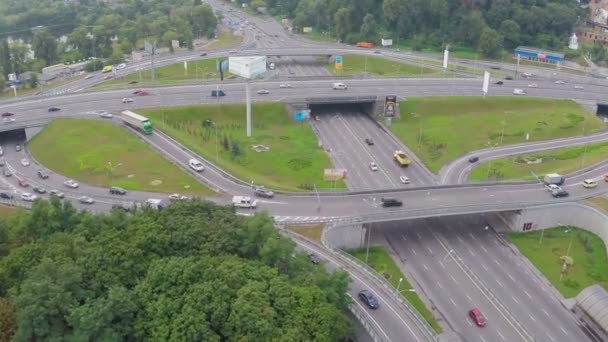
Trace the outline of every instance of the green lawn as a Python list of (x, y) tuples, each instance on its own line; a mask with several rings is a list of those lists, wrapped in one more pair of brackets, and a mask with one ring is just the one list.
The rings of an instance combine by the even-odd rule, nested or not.
[[(431, 326), (437, 333), (441, 333), (442, 329), (434, 317), (431, 311), (429, 311), (425, 304), (420, 298), (416, 292), (406, 291), (413, 288), (404, 275), (387, 252), (383, 247), (370, 247), (369, 252), (368, 265), (383, 276), (396, 288), (399, 284), (399, 278), (403, 279), (400, 286), (401, 294), (418, 312)], [(348, 251), (350, 254), (364, 262), (366, 258), (366, 249), (360, 249)]]
[(0, 218), (11, 218), (16, 216), (20, 213), (26, 211), (26, 209), (18, 207), (14, 207), (10, 206), (0, 205)]
[(486, 162), (481, 164), (472, 171), (469, 176), (469, 180), (495, 180), (499, 181), (508, 180), (533, 180), (536, 178), (530, 173), (533, 172), (540, 177), (547, 173), (555, 172), (561, 174), (568, 174), (581, 169), (605, 160), (608, 155), (608, 143), (599, 143), (586, 146), (571, 147), (515, 156)]
[[(109, 122), (83, 119), (61, 119), (54, 121), (28, 143), (28, 147), (36, 160), (55, 172), (85, 183), (107, 186), (117, 185), (126, 189), (165, 192), (183, 192), (201, 195), (209, 195), (213, 193), (206, 187), (169, 162), (128, 131)], [(110, 169), (109, 161), (113, 165)]]
[(309, 224), (307, 225), (288, 225), (287, 228), (288, 229), (309, 239), (316, 242), (321, 243), (321, 239), (323, 231), (324, 225), (322, 224)]
[(529, 134), (529, 141), (545, 140), (592, 133), (604, 129), (604, 123), (594, 115), (585, 111), (582, 107), (570, 100), (562, 100), (519, 97), (414, 97), (400, 103), (400, 118), (395, 118), (390, 129), (401, 141), (417, 154), (430, 170), (437, 173), (444, 164), (468, 152), (492, 146), (526, 142), (526, 135)]
[[(96, 88), (101, 89), (108, 89), (122, 87), (132, 87), (158, 85), (173, 85), (183, 83), (190, 80), (220, 80), (220, 74), (216, 69), (216, 58), (208, 58), (188, 62), (185, 70), (183, 62), (157, 68), (155, 81), (152, 83), (152, 73), (151, 69), (147, 69), (140, 72), (135, 72), (119, 78), (100, 83)], [(225, 71), (224, 78), (228, 78), (231, 74)], [(133, 81), (137, 81), (137, 84), (128, 84)]]
[[(591, 233), (574, 227), (566, 233), (567, 226), (553, 229), (546, 229), (543, 235), (542, 244), (539, 244), (541, 232), (521, 233), (510, 233), (508, 237), (519, 249), (545, 276), (565, 297), (570, 298), (575, 296), (583, 289), (594, 284), (600, 284), (606, 289), (608, 285), (608, 263), (605, 245), (599, 237)], [(570, 240), (572, 244), (569, 255), (572, 259), (573, 263), (564, 275), (561, 281), (559, 281), (562, 262), (560, 258), (566, 254)]]
[[(246, 108), (244, 104), (226, 105), (210, 105), (149, 109), (138, 111), (152, 119), (156, 126), (231, 174), (243, 180), (275, 189), (290, 191), (311, 191), (314, 184), (318, 188), (329, 188), (331, 183), (323, 180), (323, 170), (332, 166), (327, 154), (318, 146), (318, 140), (307, 122), (299, 123), (294, 122), (285, 105), (278, 103), (254, 103), (252, 107), (253, 136), (247, 139), (245, 119)], [(270, 148), (269, 152), (255, 152), (250, 147), (262, 144)], [(218, 128), (216, 146), (216, 130), (212, 127), (204, 127), (203, 124), (206, 119), (213, 121)], [(238, 154), (233, 153), (235, 142), (238, 147)], [(337, 187), (344, 188), (344, 183), (340, 182)]]
[(595, 197), (587, 200), (593, 205), (607, 212), (608, 212), (608, 198), (602, 197)]
[(235, 35), (231, 32), (222, 32), (217, 39), (213, 41), (207, 46), (205, 48), (206, 51), (213, 50), (217, 50), (224, 49), (236, 46), (240, 44), (243, 40), (243, 36), (239, 36)]
[(411, 65), (398, 62), (380, 57), (373, 56), (355, 55), (348, 54), (343, 56), (343, 70), (335, 70), (335, 63), (331, 63), (326, 66), (327, 70), (337, 75), (347, 75), (360, 74), (366, 72), (372, 75), (383, 76), (417, 75), (439, 74), (443, 72), (419, 66)]

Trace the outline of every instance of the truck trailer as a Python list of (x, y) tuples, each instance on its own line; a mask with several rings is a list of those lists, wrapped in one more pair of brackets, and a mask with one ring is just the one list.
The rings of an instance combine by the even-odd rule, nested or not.
[(126, 111), (121, 112), (121, 118), (124, 123), (136, 129), (140, 130), (147, 135), (152, 134), (152, 124), (149, 119), (145, 117), (130, 111), (126, 110)]

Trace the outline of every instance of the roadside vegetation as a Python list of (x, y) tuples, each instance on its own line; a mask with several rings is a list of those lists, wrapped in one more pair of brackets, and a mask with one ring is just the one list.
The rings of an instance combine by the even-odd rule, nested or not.
[(119, 186), (126, 189), (162, 192), (182, 192), (200, 195), (212, 195), (212, 191), (164, 158), (128, 131), (109, 122), (84, 119), (59, 119), (54, 121), (28, 143), (28, 147), (34, 158), (44, 166), (57, 173), (81, 182), (103, 186)]
[(300, 225), (287, 225), (286, 228), (311, 240), (316, 242), (321, 243), (322, 233), (323, 233), (324, 225), (322, 224), (304, 224)]
[(608, 212), (608, 198), (604, 197), (595, 197), (587, 200), (589, 202), (594, 206), (606, 212)]
[(400, 103), (400, 117), (393, 120), (390, 130), (421, 159), (430, 170), (436, 173), (448, 162), (468, 152), (496, 146), (552, 139), (593, 133), (604, 129), (604, 124), (600, 119), (571, 100), (562, 100), (535, 98), (493, 97), (416, 97)]
[[(316, 189), (326, 189), (332, 186), (331, 182), (322, 180), (324, 168), (331, 168), (331, 163), (325, 151), (319, 147), (317, 138), (307, 122), (294, 122), (285, 105), (280, 103), (254, 103), (252, 107), (252, 137), (246, 137), (245, 104), (209, 105), (148, 109), (143, 109), (138, 111), (152, 120), (155, 126), (181, 142), (186, 146), (241, 180), (279, 190), (294, 191), (311, 191)], [(345, 188), (344, 182), (336, 182), (336, 188)], [(254, 145), (259, 147), (260, 152), (254, 151)], [(269, 151), (261, 151), (267, 147)]]
[[(519, 249), (567, 299), (576, 296), (580, 291), (589, 286), (596, 283), (608, 289), (608, 261), (606, 253), (606, 247), (601, 239), (594, 234), (578, 228), (564, 226), (564, 227), (545, 229), (541, 245), (540, 240), (541, 231), (526, 233), (509, 233), (508, 237)], [(561, 282), (560, 277), (563, 263), (571, 241), (572, 243), (569, 254), (572, 263), (562, 275)]]
[(217, 39), (215, 39), (204, 48), (205, 51), (217, 50), (224, 49), (232, 47), (237, 46), (243, 41), (243, 36), (236, 35), (231, 31), (225, 31), (221, 32)]
[(606, 160), (606, 156), (608, 156), (608, 143), (599, 143), (580, 146), (564, 148), (514, 156), (485, 162), (477, 166), (469, 175), (469, 179), (474, 181), (491, 180), (499, 181), (520, 180), (532, 180), (536, 179), (532, 174), (533, 171), (537, 176), (541, 177), (545, 174), (554, 172), (565, 175)]
[[(415, 291), (404, 275), (387, 252), (383, 247), (369, 247), (368, 265), (381, 275), (391, 284), (396, 288), (399, 286), (401, 295), (408, 301), (437, 333), (441, 333), (442, 329), (431, 312)], [(365, 263), (366, 257), (366, 248), (352, 250), (347, 252)], [(399, 279), (403, 279), (400, 286), (399, 285)]]
[(382, 57), (348, 54), (343, 56), (343, 69), (338, 71), (335, 67), (335, 63), (331, 63), (326, 66), (327, 70), (336, 75), (353, 75), (366, 73), (371, 75), (382, 76), (430, 75), (436, 74), (440, 75), (444, 73), (440, 70), (436, 70), (422, 66), (413, 65), (388, 59)]

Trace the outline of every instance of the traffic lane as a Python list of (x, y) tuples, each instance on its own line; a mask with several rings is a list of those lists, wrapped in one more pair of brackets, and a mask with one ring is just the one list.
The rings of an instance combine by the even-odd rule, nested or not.
[[(505, 324), (504, 319), (471, 282), (471, 280), (464, 276), (447, 256), (449, 252), (443, 252), (441, 247), (427, 232), (421, 220), (409, 220), (411, 221), (391, 223), (385, 237), (400, 257), (405, 263), (408, 270), (412, 272), (419, 290), (426, 294), (446, 319), (450, 327), (466, 338), (467, 341), (499, 341), (514, 334), (514, 341), (519, 339), (510, 326)], [(477, 306), (492, 323), (487, 327), (482, 329), (474, 325), (468, 315), (468, 310)], [(385, 230), (383, 224), (381, 229)]]
[[(576, 318), (569, 313), (560, 303), (560, 298), (552, 295), (551, 289), (537, 280), (522, 263), (519, 255), (514, 254), (510, 248), (500, 243), (496, 234), (491, 230), (485, 231), (478, 225), (463, 226), (461, 223), (459, 227), (455, 227), (462, 238), (459, 242), (463, 247), (482, 255), (488, 255), (481, 260), (492, 260), (493, 265), (488, 266), (470, 259), (470, 264), (476, 266), (479, 275), (485, 274), (480, 267), (485, 270), (492, 269), (496, 270), (490, 277), (502, 276), (501, 281), (511, 293), (514, 309), (525, 308), (521, 315), (525, 317), (526, 313), (530, 318), (529, 324), (542, 324), (549, 333), (557, 340), (569, 339), (574, 340), (585, 340), (585, 336), (581, 331), (576, 322)], [(480, 260), (476, 255), (464, 253), (463, 258)], [(476, 246), (489, 246), (489, 248), (476, 249)], [(508, 231), (508, 226), (502, 228)], [(542, 336), (538, 338), (545, 338), (549, 336)], [(498, 289), (499, 293), (504, 289)]]

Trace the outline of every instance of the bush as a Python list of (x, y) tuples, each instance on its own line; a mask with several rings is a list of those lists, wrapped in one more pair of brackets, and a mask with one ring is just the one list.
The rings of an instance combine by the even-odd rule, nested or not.
[(100, 60), (98, 59), (94, 59), (85, 65), (84, 71), (90, 72), (97, 71), (103, 69), (103, 62)]

